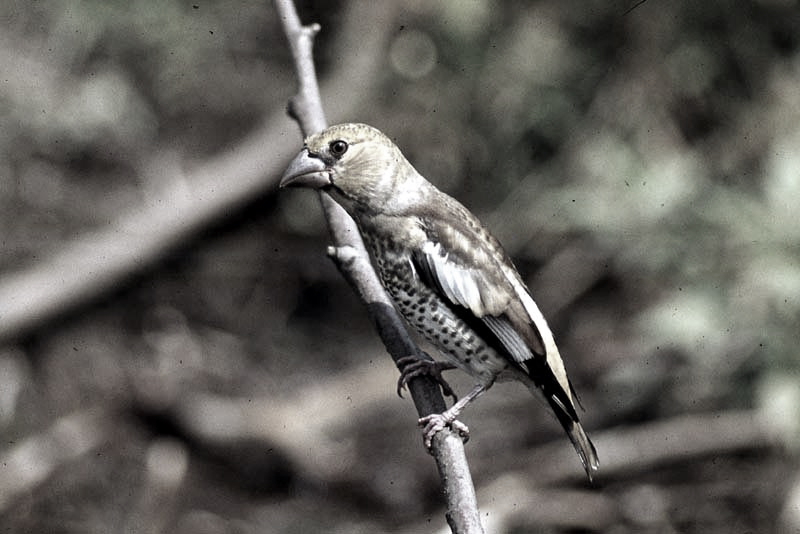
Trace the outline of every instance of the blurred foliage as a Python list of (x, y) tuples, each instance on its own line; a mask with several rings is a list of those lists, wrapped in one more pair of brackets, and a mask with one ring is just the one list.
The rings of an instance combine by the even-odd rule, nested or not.
[[(604, 526), (536, 521), (520, 512), (506, 532), (558, 531), (578, 527), (620, 532), (794, 531), (800, 524), (800, 475), (797, 466), (800, 361), (796, 340), (800, 325), (800, 227), (795, 216), (800, 190), (800, 9), (789, 0), (690, 2), (443, 1), (410, 1), (397, 13), (386, 49), (370, 51), (385, 59), (376, 91), (356, 116), (330, 119), (369, 122), (389, 134), (424, 175), (475, 211), (507, 246), (554, 329), (583, 402), (588, 429), (616, 428), (685, 414), (757, 409), (783, 445), (691, 459), (599, 482), (621, 511)], [(107, 297), (0, 349), (0, 427), (4, 465), (22, 466), (0, 490), (0, 522), (8, 532), (92, 532), (119, 528), (176, 532), (409, 532), (443, 527), (434, 467), (418, 442), (411, 404), (393, 396), (395, 375), (359, 303), (324, 256), (325, 230), (313, 194), (290, 191), (255, 200)], [(168, 177), (158, 172), (162, 158), (178, 157), (186, 166), (231, 148), (292, 95), (295, 74), (273, 6), (266, 2), (88, 1), (0, 4), (0, 274), (23, 270), (89, 230), (103, 227), (152, 199)], [(468, 450), (479, 487), (517, 472), (522, 451), (562, 436), (525, 392), (499, 385), (464, 415), (474, 432)], [(350, 17), (360, 23), (355, 3), (305, 1), (298, 5), (303, 21), (323, 24), (316, 46), (321, 80), (345, 71), (358, 51), (338, 49), (336, 37)], [(337, 422), (323, 432), (303, 434), (302, 418)], [(296, 431), (285, 443), (268, 441), (288, 426)], [(349, 383), (347, 376), (381, 377), (370, 385)], [(327, 449), (326, 461), (310, 456)]]

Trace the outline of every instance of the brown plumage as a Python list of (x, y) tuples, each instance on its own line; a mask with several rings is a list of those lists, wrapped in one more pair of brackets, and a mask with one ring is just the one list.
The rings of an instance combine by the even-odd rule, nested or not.
[(595, 449), (582, 427), (575, 408), (576, 400), (552, 333), (513, 264), (500, 245), (473, 214), (453, 198), (439, 191), (416, 171), (390, 139), (376, 129), (363, 124), (336, 125), (306, 139), (305, 147), (289, 165), (280, 186), (302, 186), (324, 189), (355, 219), (384, 286), (407, 321), (458, 367), (475, 377), (477, 387), (443, 414), (425, 417), (427, 444), (435, 431), (452, 424), (463, 407), (491, 386), (497, 380), (518, 379), (547, 402), (575, 446), (590, 480), (599, 463)]

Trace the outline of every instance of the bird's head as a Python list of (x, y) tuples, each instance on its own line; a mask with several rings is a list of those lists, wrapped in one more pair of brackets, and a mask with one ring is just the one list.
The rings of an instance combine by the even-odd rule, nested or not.
[(418, 175), (391, 140), (377, 129), (364, 124), (349, 123), (331, 126), (323, 131), (308, 137), (303, 148), (289, 165), (280, 182), (281, 187), (306, 187), (325, 190), (349, 211), (356, 209), (377, 209), (398, 194), (400, 186), (411, 186)]

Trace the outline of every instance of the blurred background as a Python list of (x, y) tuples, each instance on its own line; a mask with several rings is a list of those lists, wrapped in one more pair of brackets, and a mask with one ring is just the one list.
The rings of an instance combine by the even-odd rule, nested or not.
[[(178, 533), (447, 532), (435, 464), (422, 447), (413, 404), (393, 393), (398, 375), (358, 301), (326, 256), (327, 231), (314, 193), (276, 190), (280, 173), (302, 144), (298, 128), (283, 112), (296, 87), (288, 46), (272, 3), (251, 1), (85, 2), (6, 2), (0, 5), (0, 519), (4, 532), (173, 532)], [(591, 487), (559, 426), (521, 386), (500, 383), (462, 415), (473, 434), (466, 448), (488, 532), (800, 532), (800, 360), (797, 346), (800, 317), (800, 11), (793, 0), (691, 2), (418, 0), (406, 2), (299, 2), (301, 19), (323, 25), (314, 49), (329, 122), (358, 121), (375, 125), (391, 136), (423, 175), (476, 212), (509, 250), (556, 334), (601, 459), (601, 471)], [(449, 378), (463, 395), (471, 382), (456, 371)]]

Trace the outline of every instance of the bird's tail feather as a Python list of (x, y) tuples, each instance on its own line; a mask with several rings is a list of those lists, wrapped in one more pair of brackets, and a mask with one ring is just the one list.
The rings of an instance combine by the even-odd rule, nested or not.
[(540, 369), (531, 368), (529, 372), (531, 378), (536, 377), (540, 379), (542, 383), (538, 385), (535, 380), (525, 381), (528, 388), (536, 398), (548, 405), (567, 434), (580, 458), (588, 477), (591, 483), (595, 471), (599, 469), (599, 459), (595, 448), (579, 421), (578, 416), (570, 396), (563, 390), (555, 379), (549, 381), (543, 379), (549, 375)]
[(590, 482), (592, 482), (593, 474), (599, 467), (599, 461), (595, 447), (587, 435), (579, 422), (572, 422), (571, 427), (565, 429), (575, 449), (580, 457), (582, 463)]
[[(554, 395), (547, 399), (557, 418), (566, 432), (581, 460), (590, 482), (592, 481), (593, 474), (599, 467), (599, 460), (595, 447), (584, 430), (580, 422), (569, 413), (569, 412)], [(572, 412), (574, 415), (574, 408)]]

